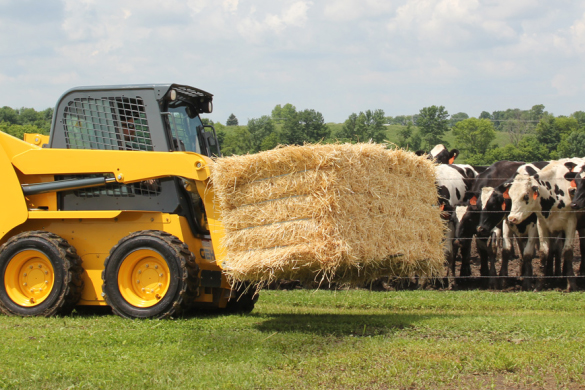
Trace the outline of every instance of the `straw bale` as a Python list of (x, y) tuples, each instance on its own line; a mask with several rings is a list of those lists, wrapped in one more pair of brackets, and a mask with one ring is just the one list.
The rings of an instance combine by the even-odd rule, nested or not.
[(435, 168), (431, 161), (400, 149), (390, 150), (378, 143), (289, 146), (255, 154), (218, 159), (212, 168), (212, 184), (225, 232), (223, 244), (227, 250), (224, 271), (234, 281), (268, 282), (280, 278), (340, 282), (354, 284), (384, 276), (438, 276), (443, 270), (443, 241), (445, 225), (436, 206)]

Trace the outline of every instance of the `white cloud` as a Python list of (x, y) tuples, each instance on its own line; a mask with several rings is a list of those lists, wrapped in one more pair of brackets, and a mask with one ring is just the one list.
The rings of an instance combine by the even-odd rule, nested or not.
[(385, 0), (328, 0), (325, 5), (323, 11), (325, 17), (329, 20), (337, 22), (346, 22), (366, 17), (376, 17), (383, 14), (387, 14), (395, 8), (395, 6), (393, 2)]
[(259, 20), (256, 8), (252, 8), (248, 17), (242, 19), (237, 25), (237, 29), (241, 36), (250, 42), (259, 43), (268, 38), (274, 33), (280, 34), (288, 27), (302, 27), (307, 21), (307, 15), (309, 8), (314, 4), (309, 1), (297, 1), (285, 9), (281, 10), (281, 14), (275, 14), (267, 13), (263, 20)]
[(238, 7), (238, 0), (224, 0), (223, 2), (223, 6), (224, 10), (225, 10), (232, 13), (237, 11)]

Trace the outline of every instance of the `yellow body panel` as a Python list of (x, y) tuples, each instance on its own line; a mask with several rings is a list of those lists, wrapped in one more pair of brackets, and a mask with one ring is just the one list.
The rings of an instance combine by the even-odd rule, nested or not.
[[(219, 271), (225, 252), (219, 243), (223, 233), (223, 227), (214, 209), (212, 188), (209, 182), (209, 167), (211, 160), (204, 156), (187, 152), (156, 152), (56, 149), (44, 149), (0, 132), (0, 175), (3, 181), (3, 189), (0, 193), (0, 245), (15, 235), (25, 231), (42, 230), (57, 234), (74, 247), (82, 260), (84, 287), (79, 305), (107, 305), (102, 296), (102, 274), (105, 260), (114, 246), (124, 237), (134, 232), (144, 230), (160, 230), (172, 234), (188, 245), (201, 270)], [(196, 182), (196, 188), (190, 188), (202, 197), (207, 215), (210, 237), (204, 238), (193, 236), (187, 220), (177, 215), (159, 212), (110, 210), (98, 211), (58, 211), (56, 193), (41, 194), (24, 197), (21, 185), (54, 181), (55, 175), (113, 174), (119, 183), (128, 183), (173, 176), (181, 177)], [(231, 291), (226, 279), (223, 275), (220, 288), (201, 287), (196, 301), (225, 307)], [(40, 144), (45, 143), (46, 139), (40, 139)]]
[(50, 138), (48, 135), (36, 134), (25, 133), (24, 136), (24, 141), (33, 145), (37, 146), (42, 147), (42, 145), (50, 143), (49, 142)]
[(27, 206), (21, 188), (20, 182), (10, 160), (11, 156), (7, 151), (12, 139), (19, 140), (5, 133), (0, 132), (0, 177), (2, 181), (2, 189), (0, 192), (0, 239), (5, 235), (13, 228), (26, 221), (28, 214)]
[(97, 173), (112, 173), (119, 183), (128, 183), (173, 176), (182, 177), (199, 181), (203, 181), (209, 178), (209, 166), (211, 160), (199, 154), (188, 152), (117, 151), (107, 150), (60, 149), (30, 149), (12, 157), (12, 164), (24, 174), (48, 174), (57, 175)]
[[(196, 261), (202, 270), (221, 271), (215, 261), (209, 240), (197, 238), (192, 236), (186, 219), (177, 215), (157, 212), (127, 211), (114, 212), (110, 211), (100, 212), (79, 211), (73, 212), (44, 212), (40, 211), (32, 213), (35, 216), (11, 232), (10, 236), (26, 231), (35, 230), (44, 230), (52, 232), (67, 240), (69, 244), (76, 248), (77, 253), (81, 257), (84, 270), (83, 277), (85, 285), (79, 305), (106, 305), (101, 295), (102, 291), (102, 280), (101, 276), (104, 266), (104, 262), (112, 248), (124, 237), (133, 232), (143, 230), (158, 230), (167, 232), (174, 235), (187, 244), (195, 256)], [(201, 296), (195, 301), (204, 302), (212, 302), (213, 296), (201, 290)], [(221, 288), (229, 290), (229, 285), (223, 277)], [(40, 218), (44, 213), (48, 218)], [(62, 218), (52, 218), (57, 215)], [(102, 216), (97, 215), (102, 212)]]

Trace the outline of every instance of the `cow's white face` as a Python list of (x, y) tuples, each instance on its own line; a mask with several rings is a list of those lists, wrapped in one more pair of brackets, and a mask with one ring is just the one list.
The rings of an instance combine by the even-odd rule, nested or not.
[(527, 218), (534, 212), (541, 211), (539, 187), (535, 179), (528, 175), (524, 174), (520, 174), (515, 177), (513, 183), (508, 187), (507, 194), (505, 192), (504, 197), (509, 196), (512, 202), (511, 212), (508, 217), (509, 222), (513, 224), (519, 224)]

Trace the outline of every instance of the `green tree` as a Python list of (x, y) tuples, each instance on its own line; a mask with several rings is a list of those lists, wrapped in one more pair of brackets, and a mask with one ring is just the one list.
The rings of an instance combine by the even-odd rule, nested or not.
[(465, 113), (461, 112), (459, 113), (458, 113), (451, 115), (449, 123), (451, 127), (455, 126), (459, 122), (469, 118), (469, 115)]
[(342, 140), (353, 142), (366, 142), (370, 140), (377, 143), (382, 142), (386, 137), (385, 131), (386, 131), (385, 125), (386, 121), (383, 110), (378, 109), (373, 111), (369, 110), (358, 114), (352, 113), (345, 122), (341, 132), (338, 134)]
[(443, 106), (436, 107), (435, 105), (421, 109), (415, 123), (418, 127), (422, 138), (424, 147), (430, 151), (436, 144), (448, 144), (442, 138), (446, 131), (448, 131), (448, 119), (449, 115)]
[(288, 103), (283, 106), (279, 104), (275, 106), (271, 113), (271, 116), (274, 122), (279, 124), (283, 124), (286, 119), (296, 114), (296, 107), (289, 103)]
[(0, 131), (4, 132), (13, 136), (20, 139), (23, 139), (25, 133), (30, 133), (34, 134), (36, 133), (48, 135), (48, 131), (40, 128), (34, 125), (29, 124), (21, 125), (16, 124), (12, 124), (8, 122), (0, 122)]
[(334, 135), (335, 137), (344, 142), (350, 142), (360, 136), (357, 134), (357, 126), (358, 114), (352, 113), (345, 121), (340, 131)]
[(518, 145), (508, 144), (504, 147), (500, 147), (488, 150), (485, 154), (476, 154), (471, 156), (466, 159), (466, 163), (473, 165), (489, 165), (501, 160), (518, 161), (531, 162), (548, 160), (550, 156), (548, 149), (538, 141), (534, 135), (528, 135), (520, 141)]
[(581, 129), (573, 132), (563, 139), (558, 146), (555, 156), (555, 158), (585, 157), (585, 129)]
[(298, 113), (298, 120), (300, 121), (305, 138), (309, 142), (319, 142), (324, 140), (329, 137), (331, 132), (329, 128), (325, 123), (323, 115), (319, 112), (312, 109), (307, 109)]
[(541, 104), (537, 105), (534, 105), (529, 112), (529, 118), (526, 118), (533, 121), (540, 121), (540, 120), (543, 116), (549, 114), (544, 110), (545, 106)]
[(251, 135), (252, 149), (253, 152), (257, 152), (261, 150), (261, 146), (264, 139), (271, 134), (275, 132), (276, 128), (271, 117), (265, 115), (260, 118), (249, 119), (248, 124), (247, 123), (248, 131)]
[(549, 152), (556, 150), (562, 140), (567, 137), (573, 132), (579, 129), (579, 124), (576, 118), (572, 117), (560, 117), (556, 118), (552, 115), (545, 115), (540, 121), (536, 127), (535, 132), (537, 140), (542, 144), (546, 146)]
[(227, 120), (226, 123), (227, 126), (238, 126), (238, 121), (235, 115), (232, 113)]
[(12, 124), (18, 124), (18, 112), (10, 107), (5, 106), (1, 108), (0, 109), (0, 122), (6, 122)]
[(280, 141), (279, 136), (277, 132), (273, 132), (263, 139), (259, 150), (264, 151), (272, 149), (279, 145)]
[(456, 147), (462, 150), (466, 150), (469, 155), (476, 154), (484, 154), (490, 147), (491, 142), (496, 138), (496, 132), (492, 123), (492, 122), (487, 119), (483, 119), (469, 118), (457, 123), (454, 127), (452, 131), (456, 138)]
[(398, 144), (401, 148), (405, 148), (408, 147), (408, 142), (411, 137), (413, 134), (413, 130), (412, 123), (408, 121), (408, 124), (398, 130)]
[(246, 128), (242, 126), (234, 126), (234, 128), (228, 132), (227, 131), (223, 141), (222, 150), (222, 154), (226, 156), (235, 155), (242, 155), (248, 153), (253, 150), (252, 136)]
[(286, 117), (282, 128), (281, 139), (285, 144), (293, 145), (301, 145), (306, 142), (319, 142), (329, 137), (330, 133), (330, 129), (325, 123), (324, 119), (321, 113), (311, 109), (307, 109), (303, 111), (292, 113)]
[(585, 127), (585, 112), (583, 111), (577, 111), (572, 114), (571, 113), (571, 117), (576, 119), (580, 128), (581, 128)]
[(490, 120), (492, 119), (492, 115), (488, 112), (486, 111), (482, 111), (479, 117), (479, 119), (486, 119)]

